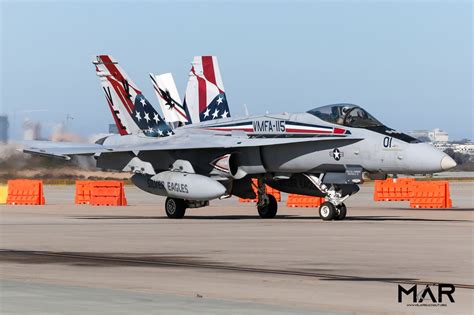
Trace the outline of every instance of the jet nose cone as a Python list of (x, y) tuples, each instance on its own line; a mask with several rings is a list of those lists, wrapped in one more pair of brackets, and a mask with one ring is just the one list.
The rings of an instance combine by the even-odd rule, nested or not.
[(441, 163), (441, 167), (443, 171), (448, 170), (455, 167), (457, 164), (451, 157), (447, 156), (446, 156), (442, 158)]

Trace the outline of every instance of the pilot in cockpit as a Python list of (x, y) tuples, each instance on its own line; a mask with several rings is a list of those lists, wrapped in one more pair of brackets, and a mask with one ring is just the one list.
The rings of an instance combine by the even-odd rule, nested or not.
[(328, 122), (351, 127), (365, 128), (370, 127), (379, 126), (383, 125), (362, 108), (356, 105), (350, 104), (335, 104), (321, 107), (308, 111), (310, 113), (323, 120)]
[(340, 119), (339, 117), (338, 123), (340, 120), (340, 124), (343, 125), (346, 117), (349, 112), (350, 112), (351, 108), (352, 107), (347, 106), (343, 106), (345, 107), (342, 107), (341, 112)]
[(336, 106), (332, 108), (332, 111), (335, 118), (334, 121), (338, 124), (343, 125), (344, 123), (345, 118), (348, 112), (350, 111), (351, 107), (347, 106)]

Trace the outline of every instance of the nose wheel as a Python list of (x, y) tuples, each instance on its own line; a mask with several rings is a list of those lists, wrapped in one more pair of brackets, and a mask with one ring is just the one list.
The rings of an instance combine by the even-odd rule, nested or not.
[(334, 205), (332, 203), (328, 202), (324, 202), (320, 207), (319, 209), (319, 213), (322, 220), (327, 221), (329, 221), (333, 219), (336, 215), (336, 209)]
[(326, 221), (335, 220), (343, 220), (346, 216), (347, 212), (347, 208), (346, 207), (343, 203), (337, 206), (336, 206), (330, 202), (325, 202), (320, 206), (319, 211), (319, 213), (322, 220)]
[(346, 216), (347, 212), (347, 209), (344, 203), (342, 203), (336, 207), (336, 215), (334, 219), (337, 220), (344, 220)]

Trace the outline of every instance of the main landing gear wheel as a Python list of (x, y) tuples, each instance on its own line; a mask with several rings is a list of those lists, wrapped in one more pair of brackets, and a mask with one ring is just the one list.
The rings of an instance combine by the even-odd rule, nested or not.
[(165, 202), (165, 209), (166, 213), (169, 218), (178, 219), (180, 219), (184, 217), (186, 210), (186, 202), (182, 199), (172, 198), (168, 197)]
[(266, 205), (264, 206), (257, 206), (258, 212), (261, 218), (274, 218), (276, 215), (278, 207), (278, 204), (275, 197), (272, 195), (267, 195), (268, 197), (268, 201)]
[(342, 203), (336, 207), (336, 216), (333, 218), (336, 220), (344, 220), (346, 216), (347, 212), (347, 209), (344, 203)]
[(326, 202), (322, 203), (319, 209), (319, 213), (322, 220), (327, 221), (334, 219), (337, 213), (336, 208), (331, 202)]

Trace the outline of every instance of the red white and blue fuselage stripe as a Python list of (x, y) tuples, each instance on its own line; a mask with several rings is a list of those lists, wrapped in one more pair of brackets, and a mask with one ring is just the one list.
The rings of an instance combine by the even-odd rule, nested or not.
[(303, 123), (285, 120), (256, 120), (254, 121), (246, 121), (244, 122), (207, 126), (203, 128), (207, 130), (227, 132), (238, 131), (242, 131), (248, 133), (261, 135), (265, 134), (272, 135), (286, 135), (290, 134), (303, 135), (329, 135), (344, 136), (352, 133), (351, 132), (343, 128)]

